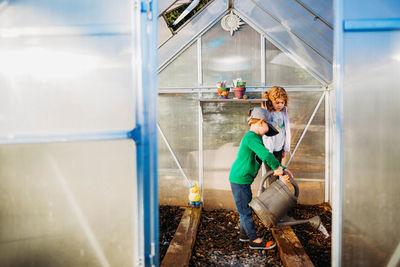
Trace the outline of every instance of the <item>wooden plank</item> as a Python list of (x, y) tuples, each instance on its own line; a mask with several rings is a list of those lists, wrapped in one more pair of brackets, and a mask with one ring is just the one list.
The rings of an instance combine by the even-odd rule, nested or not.
[(192, 251), (195, 241), (201, 213), (201, 207), (187, 207), (183, 215), (179, 225), (173, 238), (165, 255), (161, 264), (161, 266), (169, 267), (172, 266), (177, 267), (184, 266), (188, 266)]
[(288, 267), (295, 267), (314, 266), (311, 261), (309, 257), (306, 253), (299, 240), (295, 234), (290, 226), (285, 226), (277, 228), (272, 228), (272, 233), (277, 243), (282, 261)]

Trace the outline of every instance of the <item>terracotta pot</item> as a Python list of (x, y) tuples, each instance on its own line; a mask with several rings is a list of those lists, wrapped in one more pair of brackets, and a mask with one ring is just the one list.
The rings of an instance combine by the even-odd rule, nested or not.
[(238, 87), (234, 88), (234, 90), (235, 94), (238, 99), (242, 99), (244, 94), (245, 94), (246, 88), (244, 87)]

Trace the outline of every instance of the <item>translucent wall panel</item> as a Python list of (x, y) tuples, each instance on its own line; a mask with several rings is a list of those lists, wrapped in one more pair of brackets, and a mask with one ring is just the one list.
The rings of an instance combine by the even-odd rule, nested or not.
[[(295, 175), (296, 178), (319, 179), (325, 179), (325, 107), (324, 102), (322, 102), (298, 149), (291, 162), (289, 168)], [(290, 92), (290, 107), (289, 112), (292, 134), (292, 138), (291, 151), (293, 152), (295, 147), (301, 136), (322, 94), (322, 92)]]
[(260, 34), (258, 33), (248, 25), (242, 25), (239, 31), (234, 32), (232, 37), (229, 32), (222, 29), (220, 22), (218, 22), (207, 32), (202, 37), (202, 57), (203, 79), (203, 84), (207, 86), (215, 86), (216, 81), (222, 81), (227, 80), (228, 84), (232, 84), (232, 79), (241, 78), (246, 81), (248, 86), (254, 86), (261, 85)]
[(0, 145), (0, 261), (2, 266), (133, 266), (134, 237), (133, 232), (135, 224), (134, 208), (136, 191), (135, 162), (135, 144), (131, 141), (108, 141), (104, 142), (68, 143), (37, 145)]
[[(400, 234), (398, 222), (400, 221), (399, 205), (400, 201), (400, 183), (399, 176), (400, 140), (399, 136), (400, 126), (400, 93), (398, 83), (400, 64), (400, 31), (364, 31), (362, 32), (348, 32), (344, 33), (343, 48), (344, 55), (343, 68), (343, 88), (341, 92), (343, 96), (343, 159), (343, 167), (342, 180), (343, 190), (342, 201), (343, 205), (342, 216), (342, 266), (399, 266), (399, 246)], [(400, 4), (395, 1), (382, 1), (386, 4), (381, 14), (390, 16), (395, 12), (400, 13)], [(369, 13), (374, 19), (380, 7), (379, 2), (375, 2), (377, 6), (369, 6)], [(353, 11), (360, 1), (351, 1), (345, 3), (345, 9)], [(394, 262), (387, 264), (392, 257)]]
[[(96, 16), (104, 16), (104, 23), (129, 23), (129, 4), (125, 1), (114, 3), (112, 9), (107, 9), (104, 3), (100, 2), (91, 9), (80, 10), (88, 4), (87, 0), (74, 6), (65, 1), (54, 3), (50, 1), (19, 1), (18, 3), (10, 2), (0, 15), (0, 88), (0, 135), (25, 134), (69, 132), (100, 130), (132, 129), (134, 125), (134, 98), (132, 91), (131, 39), (129, 29), (124, 25), (110, 27), (87, 24), (83, 26), (75, 26), (80, 23), (98, 23), (100, 19)], [(120, 16), (111, 12), (118, 11)], [(92, 15), (91, 19), (85, 18)]]
[(267, 86), (271, 86), (278, 85), (282, 86), (289, 85), (320, 85), (322, 84), (307, 71), (295, 62), (288, 56), (266, 39), (266, 50), (265, 54), (266, 58), (266, 82)]
[[(235, 209), (232, 196), (229, 180), (229, 175), (230, 169), (236, 157), (241, 140), (249, 128), (247, 124), (247, 115), (250, 108), (261, 105), (254, 103), (203, 103), (203, 133), (204, 177), (204, 204), (206, 208), (216, 208)], [(217, 98), (217, 94), (204, 94), (203, 98), (209, 98), (213, 99)], [(257, 190), (260, 178), (259, 176), (253, 184), (253, 191)], [(256, 93), (245, 93), (260, 99), (261, 92)]]
[(159, 87), (198, 87), (198, 80), (197, 61), (198, 63), (197, 54), (197, 43), (195, 42), (181, 54), (164, 69), (158, 74)]
[(158, 45), (159, 47), (169, 39), (172, 35), (172, 33), (162, 15), (158, 19)]
[(75, 25), (100, 25), (103, 27), (106, 25), (119, 25), (123, 24), (128, 25), (132, 16), (128, 9), (130, 2), (129, 0), (122, 0), (114, 1), (112, 5), (106, 0), (97, 0), (95, 6), (91, 0), (70, 1), (66, 0), (60, 0), (56, 1), (48, 0), (21, 0), (17, 1), (4, 1), (9, 3), (3, 8), (0, 18), (0, 28), (19, 27), (41, 27)]
[[(205, 207), (209, 206), (225, 208), (235, 208), (226, 200), (231, 198), (230, 187), (228, 178), (231, 166), (236, 158), (241, 139), (248, 130), (247, 121), (247, 116), (249, 108), (255, 106), (259, 106), (259, 104), (244, 103), (203, 103), (203, 113), (204, 183), (204, 191)], [(325, 163), (325, 132), (324, 105), (322, 104), (300, 146), (289, 167), (296, 178), (306, 178), (325, 179), (324, 167)], [(293, 151), (311, 116), (322, 94), (321, 92), (289, 92), (290, 101), (289, 108), (289, 115), (291, 123), (292, 140), (291, 145), (291, 150)], [(259, 176), (253, 184), (253, 189), (257, 191), (259, 184)], [(216, 94), (209, 94), (202, 96), (208, 98), (217, 98)], [(260, 99), (261, 92), (248, 94)], [(322, 203), (323, 199), (318, 200)]]
[[(187, 177), (193, 182), (198, 183), (198, 166), (199, 162), (198, 153), (198, 133), (198, 94), (159, 94), (159, 108), (158, 106), (159, 117), (158, 122), (174, 153), (181, 165)], [(159, 191), (160, 203), (170, 203), (183, 205), (188, 203), (188, 184), (178, 168), (163, 140), (159, 136), (158, 161)]]

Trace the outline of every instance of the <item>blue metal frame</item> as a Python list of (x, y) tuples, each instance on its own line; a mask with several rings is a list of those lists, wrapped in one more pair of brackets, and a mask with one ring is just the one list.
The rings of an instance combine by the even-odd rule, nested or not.
[(400, 30), (400, 18), (395, 18), (391, 19), (358, 19), (344, 20), (343, 24), (343, 28), (345, 32), (350, 31), (385, 31)]
[[(139, 31), (139, 50), (137, 56), (141, 57), (142, 69), (139, 77), (140, 83), (137, 94), (136, 101), (137, 116), (136, 121), (140, 126), (140, 140), (137, 146), (137, 175), (139, 215), (144, 215), (139, 220), (139, 233), (143, 246), (143, 251), (144, 255), (139, 255), (140, 258), (144, 257), (144, 266), (159, 266), (158, 253), (159, 249), (158, 240), (158, 192), (157, 169), (157, 99), (158, 95), (157, 88), (157, 82), (158, 50), (157, 45), (158, 19), (157, 15), (158, 5), (158, 0), (141, 0), (140, 19), (140, 28), (135, 28)], [(141, 261), (139, 264), (143, 265)]]

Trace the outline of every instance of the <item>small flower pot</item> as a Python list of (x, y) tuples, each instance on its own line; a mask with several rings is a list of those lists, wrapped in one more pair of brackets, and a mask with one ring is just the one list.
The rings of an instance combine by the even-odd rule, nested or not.
[(218, 88), (218, 92), (220, 100), (221, 99), (228, 99), (229, 97), (230, 88)]
[(234, 90), (235, 94), (238, 99), (242, 99), (244, 94), (245, 94), (246, 88), (244, 87), (238, 87), (234, 88)]

